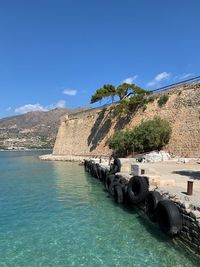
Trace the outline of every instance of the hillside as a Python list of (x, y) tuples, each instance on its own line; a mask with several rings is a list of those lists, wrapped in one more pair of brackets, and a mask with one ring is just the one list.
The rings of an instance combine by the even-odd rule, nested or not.
[(83, 110), (86, 108), (73, 109), (57, 108), (46, 112), (42, 111), (29, 112), (25, 114), (21, 115), (13, 116), (1, 119), (0, 120), (0, 149), (17, 149), (30, 148), (28, 149), (35, 148), (52, 148), (54, 144), (56, 136), (60, 122), (60, 118), (64, 115), (68, 113), (69, 114), (79, 111)]

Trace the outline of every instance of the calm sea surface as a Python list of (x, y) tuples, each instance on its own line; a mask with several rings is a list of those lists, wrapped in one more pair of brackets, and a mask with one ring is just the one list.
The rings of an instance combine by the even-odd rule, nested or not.
[(195, 257), (185, 253), (179, 245), (169, 240), (154, 226), (134, 210), (126, 210), (116, 205), (105, 190), (100, 182), (84, 172), (84, 168), (75, 163), (57, 162), (40, 162), (37, 157), (42, 152), (0, 152), (0, 266), (76, 266), (128, 266), (181, 267), (200, 266), (199, 260)]

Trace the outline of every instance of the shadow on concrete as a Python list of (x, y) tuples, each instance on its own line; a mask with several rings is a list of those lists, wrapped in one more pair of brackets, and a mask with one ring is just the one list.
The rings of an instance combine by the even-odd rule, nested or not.
[(200, 180), (200, 171), (188, 171), (190, 170), (186, 171), (188, 170), (184, 170), (182, 171), (174, 171), (173, 173), (185, 176), (187, 176), (191, 179), (198, 180)]

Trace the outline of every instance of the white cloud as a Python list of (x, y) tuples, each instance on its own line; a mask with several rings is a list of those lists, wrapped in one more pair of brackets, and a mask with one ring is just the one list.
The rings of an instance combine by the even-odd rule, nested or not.
[(184, 73), (178, 77), (180, 78), (178, 79), (186, 79), (191, 77), (195, 75), (191, 73)]
[(16, 108), (15, 111), (16, 113), (23, 114), (28, 112), (39, 111), (48, 111), (52, 109), (59, 108), (64, 108), (66, 103), (66, 101), (65, 100), (61, 100), (56, 103), (57, 104), (52, 104), (47, 106), (43, 106), (40, 104), (27, 104), (23, 106)]
[(35, 111), (47, 111), (48, 109), (39, 104), (26, 104), (26, 105), (16, 108), (15, 111), (17, 113), (23, 114), (28, 112)]
[(57, 102), (55, 106), (56, 107), (60, 108), (64, 108), (66, 103), (66, 101), (65, 100), (61, 100)]
[(134, 76), (126, 78), (127, 79), (123, 80), (123, 84), (124, 83), (132, 84), (134, 80), (135, 81), (138, 77), (138, 75), (134, 75)]
[(155, 79), (155, 81), (159, 82), (170, 78), (171, 74), (166, 72), (163, 72), (161, 73), (155, 76), (157, 77), (153, 78)]
[(159, 86), (161, 82), (165, 80), (169, 80), (171, 76), (171, 73), (165, 72), (164, 72), (157, 74), (154, 78), (154, 79), (147, 83), (147, 86), (150, 87), (155, 86)]
[(66, 89), (63, 91), (63, 94), (71, 96), (75, 96), (77, 94), (77, 90), (73, 89), (68, 89), (70, 88)]
[(155, 86), (156, 82), (153, 80), (147, 83), (148, 88), (149, 87)]
[(9, 111), (13, 108), (9, 107), (5, 110), (8, 111)]

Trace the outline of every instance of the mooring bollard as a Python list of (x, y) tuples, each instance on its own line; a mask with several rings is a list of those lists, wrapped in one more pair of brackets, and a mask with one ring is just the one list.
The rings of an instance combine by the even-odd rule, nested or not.
[(141, 175), (145, 174), (145, 170), (143, 169), (141, 169)]
[(187, 184), (187, 195), (192, 195), (193, 193), (193, 181), (188, 181)]

